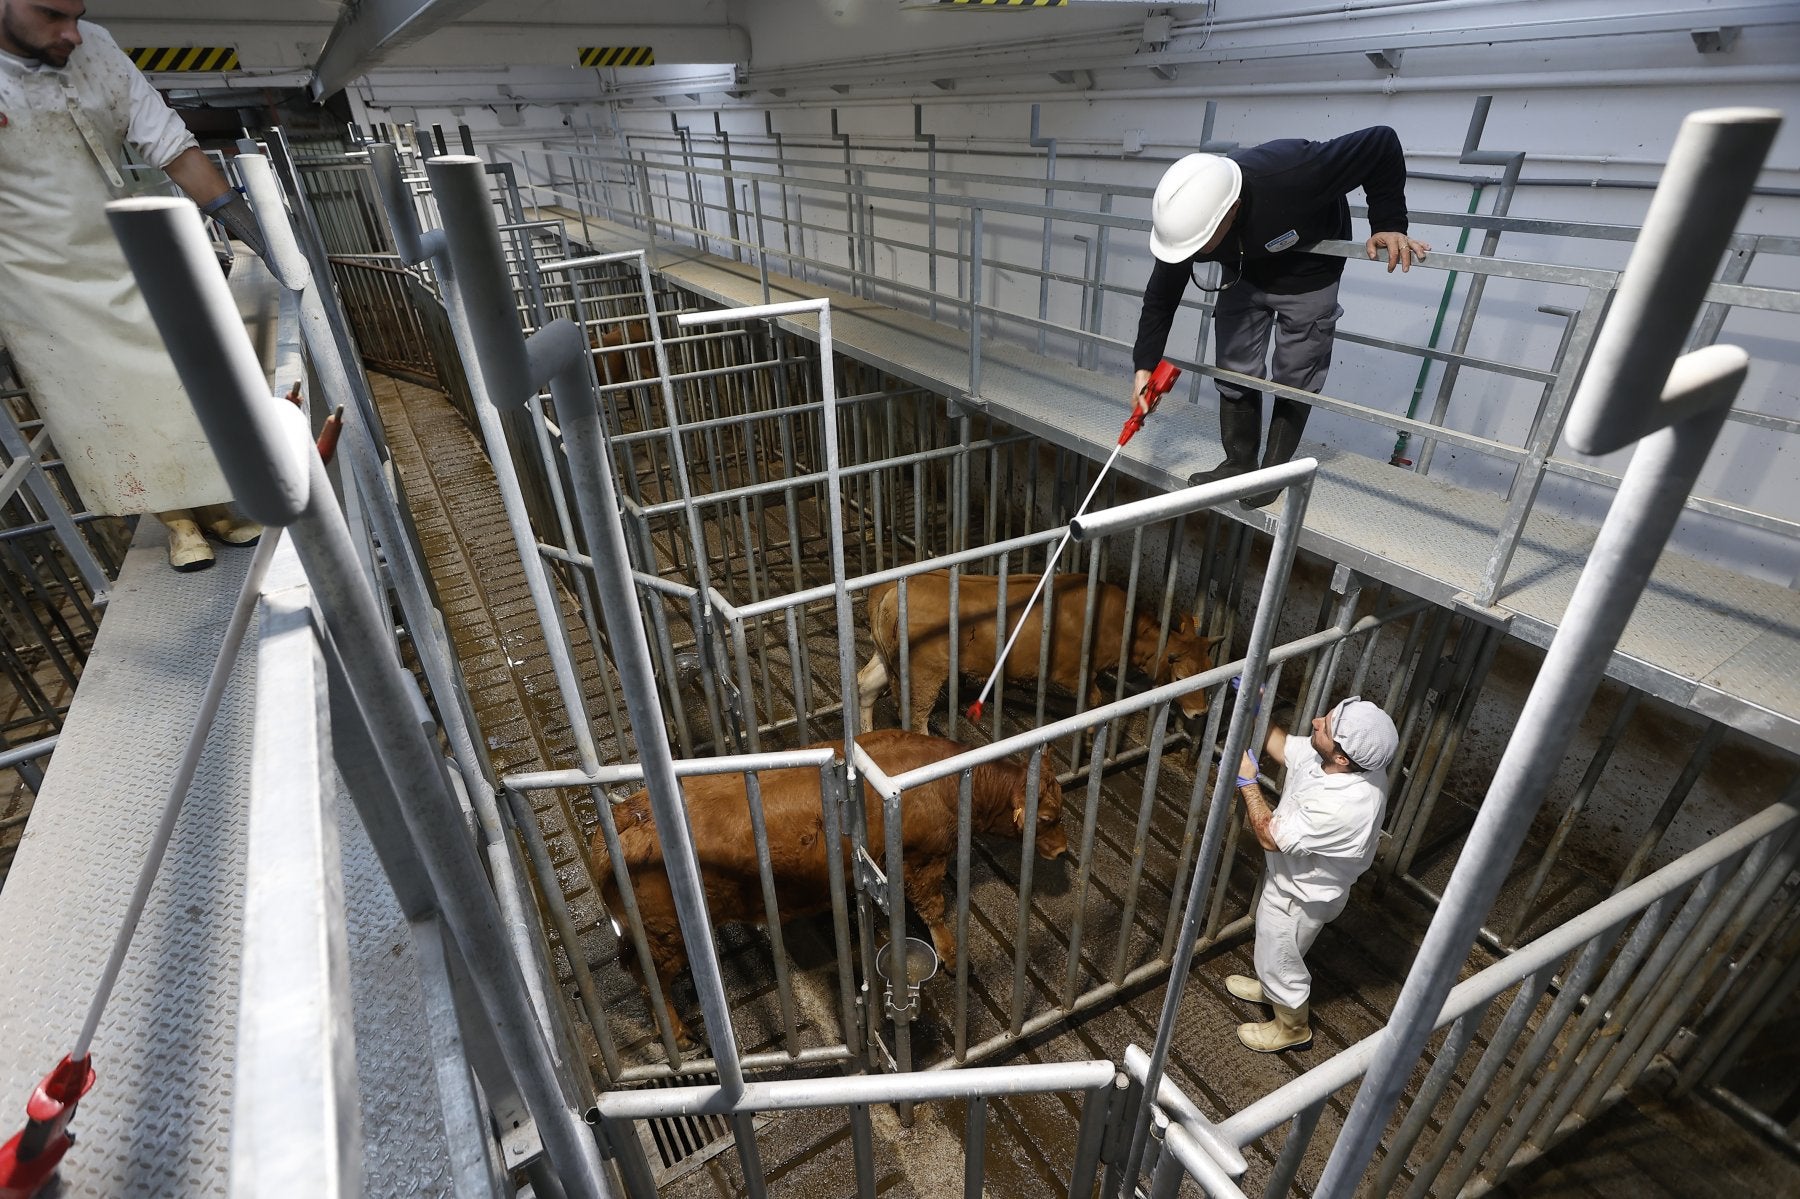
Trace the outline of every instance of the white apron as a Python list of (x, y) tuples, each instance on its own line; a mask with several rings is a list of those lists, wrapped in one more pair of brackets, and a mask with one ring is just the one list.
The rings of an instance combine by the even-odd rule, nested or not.
[(104, 214), (114, 190), (71, 115), (63, 77), (77, 84), (86, 118), (114, 154), (124, 141), (128, 83), (108, 56), (83, 57), (79, 49), (66, 70), (23, 71), (0, 61), (0, 270), (0, 333), (89, 511), (119, 515), (164, 511), (230, 500), (228, 488)]

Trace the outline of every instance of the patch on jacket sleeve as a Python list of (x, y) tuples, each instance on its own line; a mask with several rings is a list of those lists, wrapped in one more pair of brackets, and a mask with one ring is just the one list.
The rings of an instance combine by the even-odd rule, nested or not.
[(1299, 239), (1296, 230), (1291, 229), (1265, 243), (1264, 249), (1269, 252), (1274, 253), (1282, 251), (1296, 244)]

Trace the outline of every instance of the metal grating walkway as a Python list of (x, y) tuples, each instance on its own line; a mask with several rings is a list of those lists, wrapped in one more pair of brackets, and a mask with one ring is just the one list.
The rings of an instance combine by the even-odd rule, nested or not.
[[(1666, 552), (1608, 667), (1609, 676), (1800, 754), (1800, 592)], [(1299, 450), (1321, 461), (1301, 546), (1439, 604), (1453, 605), (1476, 588), (1506, 507), (1502, 498), (1450, 485), (1309, 440)], [(1124, 414), (1122, 378), (1057, 362), (1020, 347), (983, 340), (981, 406), (1008, 423), (1062, 447), (1103, 458), (1115, 443)], [(770, 301), (829, 297), (836, 350), (945, 396), (963, 397), (969, 380), (968, 334), (948, 325), (818, 285), (770, 274)], [(1546, 648), (1554, 635), (1598, 530), (1537, 510), (1530, 517), (1496, 610), (1514, 618), (1510, 630), (1527, 642)], [(1150, 435), (1133, 439), (1115, 468), (1157, 488), (1174, 489), (1219, 458), (1216, 417), (1210, 404), (1162, 408)], [(727, 306), (763, 303), (757, 268), (684, 246), (658, 243), (652, 265), (671, 282)], [(538, 210), (588, 231), (598, 252), (645, 246), (641, 232), (558, 208)], [(1230, 506), (1226, 516), (1268, 529), (1279, 504), (1258, 514)], [(815, 318), (782, 318), (783, 325), (816, 340)]]
[[(212, 570), (183, 576), (168, 569), (162, 523), (144, 518), (137, 531), (0, 900), (0, 939), (8, 958), (0, 977), (0, 1099), (6, 1123), (16, 1128), (32, 1086), (71, 1048), (167, 792), (251, 554), (225, 549)], [(62, 1196), (222, 1196), (227, 1190), (255, 677), (255, 626), (253, 622), (141, 924), (92, 1050), (99, 1079), (72, 1122), (79, 1138), (60, 1168)], [(366, 1194), (411, 1196), (449, 1194), (448, 1163), (411, 935), (347, 797), (339, 802), (365, 1148)], [(254, 340), (283, 386), (302, 375), (296, 342), (276, 338), (298, 327), (268, 274), (246, 259), (231, 279)], [(290, 549), (284, 549), (270, 576), (300, 568)]]

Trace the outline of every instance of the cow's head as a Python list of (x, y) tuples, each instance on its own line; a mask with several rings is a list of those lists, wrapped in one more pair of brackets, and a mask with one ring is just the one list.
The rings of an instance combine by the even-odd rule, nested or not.
[[(1170, 630), (1161, 657), (1155, 653), (1160, 629), (1158, 621), (1141, 614), (1134, 631), (1133, 664), (1148, 673), (1158, 685), (1187, 678), (1210, 669), (1214, 665), (1213, 652), (1224, 638), (1200, 635), (1193, 614), (1183, 614)], [(1206, 690), (1200, 689), (1183, 695), (1178, 702), (1183, 716), (1190, 719), (1207, 713), (1209, 703)]]
[[(1053, 770), (1046, 764), (1041, 766), (1035, 841), (1036, 851), (1040, 857), (1052, 860), (1070, 854), (1068, 840), (1060, 824), (1063, 792)], [(1029, 773), (1023, 770), (1013, 798), (1013, 808), (1015, 832), (1022, 834), (1024, 830), (1026, 803), (1025, 788)]]

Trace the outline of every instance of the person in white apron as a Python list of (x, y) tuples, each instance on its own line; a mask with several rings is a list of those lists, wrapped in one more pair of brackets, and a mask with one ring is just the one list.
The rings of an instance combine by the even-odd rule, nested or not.
[(207, 534), (229, 544), (253, 544), (261, 527), (236, 519), (225, 506), (231, 494), (105, 216), (105, 203), (132, 190), (120, 168), (126, 143), (259, 253), (262, 240), (253, 216), (174, 113), (104, 30), (78, 18), (83, 0), (0, 0), (0, 334), (89, 511), (112, 516), (156, 512), (170, 528), (170, 564), (186, 571), (212, 565)]
[(1245, 1046), (1264, 1053), (1309, 1045), (1311, 975), (1303, 959), (1324, 926), (1343, 911), (1352, 885), (1375, 859), (1387, 798), (1388, 768), (1399, 746), (1395, 724), (1379, 706), (1354, 695), (1313, 721), (1309, 738), (1271, 726), (1264, 751), (1287, 768), (1287, 778), (1278, 808), (1271, 810), (1260, 788), (1257, 759), (1245, 752), (1236, 781), (1246, 803), (1246, 820), (1265, 852), (1265, 868), (1255, 912), (1254, 977), (1232, 974), (1224, 980), (1229, 993), (1246, 1002), (1268, 1004), (1274, 1011), (1272, 1020), (1240, 1024), (1237, 1035)]

